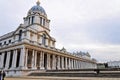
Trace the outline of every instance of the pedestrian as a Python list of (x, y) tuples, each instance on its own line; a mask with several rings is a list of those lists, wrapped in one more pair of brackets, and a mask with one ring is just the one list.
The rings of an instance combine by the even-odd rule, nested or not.
[(2, 71), (2, 75), (0, 76), (2, 76), (2, 80), (4, 80), (4, 79), (6, 75), (5, 71)]
[(1, 71), (0, 72), (0, 80), (2, 80)]

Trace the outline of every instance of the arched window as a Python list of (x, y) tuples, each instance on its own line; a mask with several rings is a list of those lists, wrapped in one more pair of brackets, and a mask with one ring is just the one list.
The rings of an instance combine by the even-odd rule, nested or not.
[(22, 35), (22, 30), (20, 30), (19, 33), (19, 41), (21, 41)]
[(46, 36), (47, 35), (43, 34), (42, 39), (42, 44), (45, 45), (46, 43)]

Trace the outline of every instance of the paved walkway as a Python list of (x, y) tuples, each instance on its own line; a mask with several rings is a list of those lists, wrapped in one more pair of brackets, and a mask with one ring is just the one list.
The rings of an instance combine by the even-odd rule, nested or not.
[(10, 78), (5, 78), (5, 80), (120, 80), (120, 78), (98, 78), (84, 77), (48, 77), (44, 76), (46, 77), (20, 77), (12, 78), (8, 77)]

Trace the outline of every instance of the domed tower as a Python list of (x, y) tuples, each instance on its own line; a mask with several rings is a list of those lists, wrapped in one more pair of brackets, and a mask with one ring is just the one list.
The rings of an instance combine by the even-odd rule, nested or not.
[(39, 5), (41, 4), (39, 3), (41, 2), (37, 1), (35, 6), (32, 7), (28, 12), (27, 17), (24, 18), (24, 25), (30, 27), (31, 27), (36, 30), (39, 31), (45, 31), (49, 33), (50, 32), (49, 25), (50, 21), (47, 17), (47, 15), (43, 7)]

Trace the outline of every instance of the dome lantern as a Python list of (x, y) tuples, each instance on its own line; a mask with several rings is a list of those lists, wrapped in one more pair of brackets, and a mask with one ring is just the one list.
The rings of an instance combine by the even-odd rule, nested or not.
[(40, 4), (40, 1), (39, 0), (35, 3), (37, 4), (31, 8), (28, 12), (28, 15), (32, 15), (30, 14), (36, 12), (41, 14), (42, 15), (47, 16), (47, 15), (44, 9)]
[(40, 1), (39, 0), (35, 3), (39, 6), (40, 5)]

